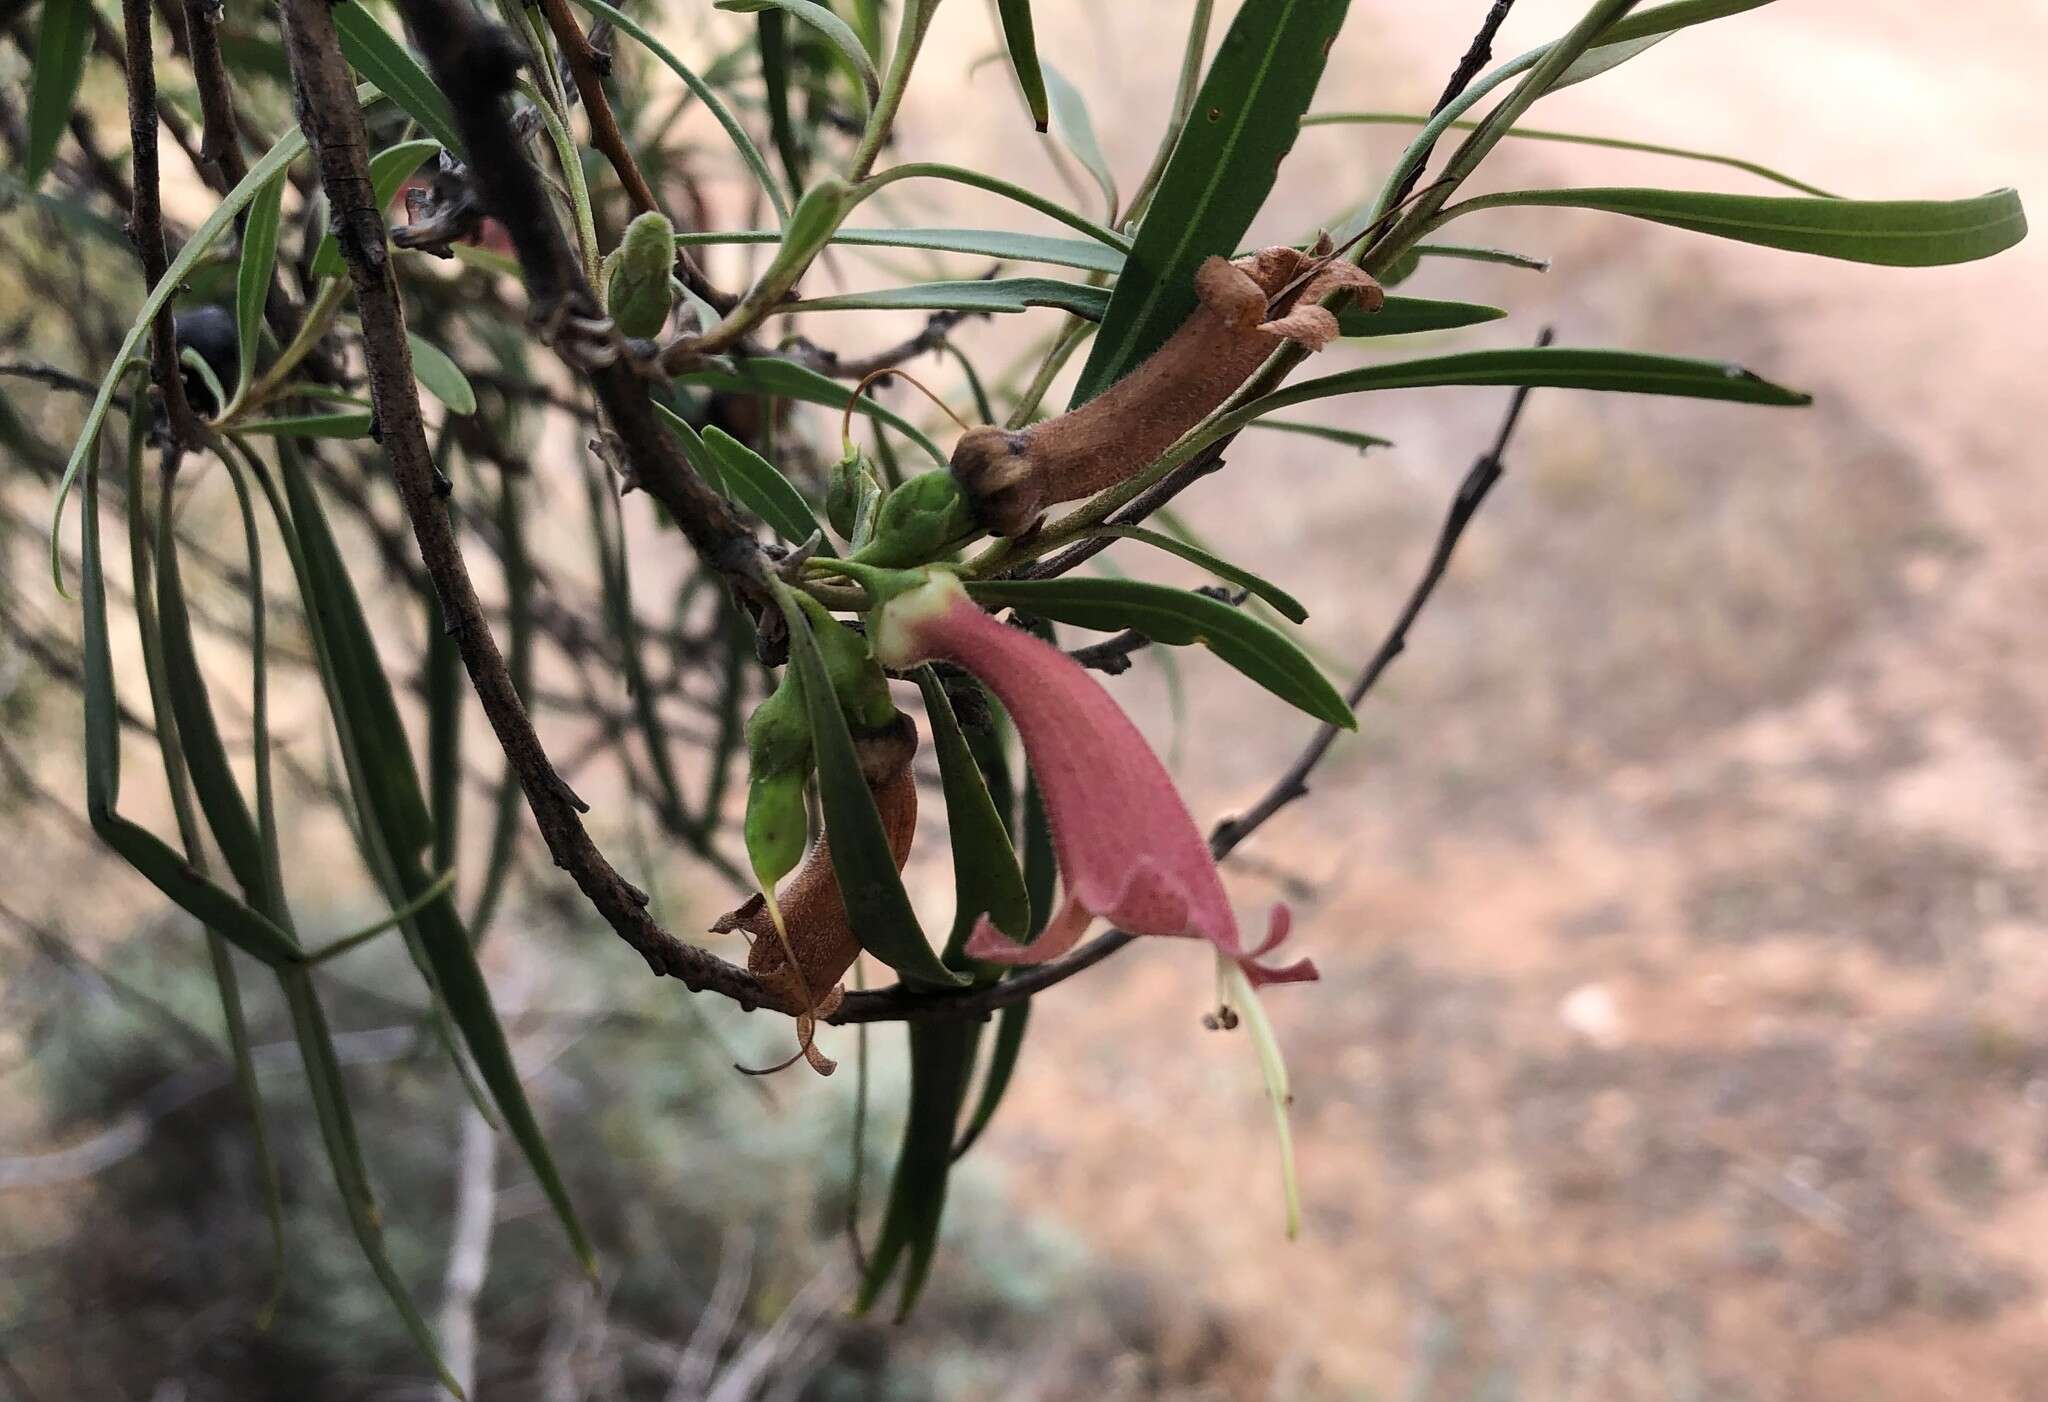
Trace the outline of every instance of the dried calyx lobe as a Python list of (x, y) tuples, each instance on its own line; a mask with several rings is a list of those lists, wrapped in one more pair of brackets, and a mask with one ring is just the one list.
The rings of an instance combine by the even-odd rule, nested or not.
[(1197, 307), (1160, 349), (1097, 398), (1066, 414), (1015, 432), (985, 425), (968, 431), (957, 443), (949, 465), (983, 528), (1012, 537), (1027, 531), (1047, 507), (1096, 494), (1142, 471), (1246, 382), (1272, 352), (1289, 340), (1318, 351), (1337, 334), (1336, 316), (1318, 303), (1333, 292), (1348, 291), (1370, 312), (1385, 301), (1377, 282), (1349, 263), (1328, 260), (1325, 245), (1306, 253), (1286, 245), (1266, 249), (1235, 262), (1210, 257), (1196, 274)]

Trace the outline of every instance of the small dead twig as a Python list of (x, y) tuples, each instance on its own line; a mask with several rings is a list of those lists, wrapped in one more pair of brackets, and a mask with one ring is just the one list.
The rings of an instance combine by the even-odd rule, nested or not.
[[(168, 256), (160, 206), (157, 133), (159, 121), (154, 63), (151, 48), (152, 21), (149, 0), (123, 0), (124, 47), (131, 139), (133, 200), (129, 230), (138, 252), (147, 286), (156, 287), (168, 270)], [(184, 393), (171, 312), (167, 304), (154, 317), (151, 332), (153, 378), (164, 402), (170, 439), (182, 447), (196, 449), (204, 442), (204, 433)]]

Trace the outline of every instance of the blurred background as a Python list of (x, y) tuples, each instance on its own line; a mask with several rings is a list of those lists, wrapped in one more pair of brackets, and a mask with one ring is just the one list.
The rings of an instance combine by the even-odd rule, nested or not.
[[(1327, 361), (1534, 340), (1728, 358), (1817, 397), (1803, 412), (1537, 390), (1496, 488), (1441, 593), (1317, 782), (1225, 868), (1241, 910), (1287, 898), (1324, 981), (1266, 998), (1292, 1067), (1305, 1231), (1285, 1242), (1276, 1150), (1250, 1046), (1198, 1025), (1213, 996), (1210, 962), (1182, 945), (1142, 944), (1039, 1002), (1014, 1088), (955, 1187), (933, 1288), (907, 1325), (849, 1319), (848, 1201), (879, 1209), (904, 1082), (900, 1026), (873, 1029), (866, 1153), (851, 1152), (856, 1032), (824, 1033), (840, 1075), (742, 1081), (728, 1063), (768, 1059), (787, 1029), (651, 978), (537, 859), (485, 958), (537, 1101), (607, 1264), (602, 1293), (582, 1291), (523, 1164), (493, 1149), (419, 1033), (400, 953), (371, 948), (336, 965), (334, 1005), (397, 1260), (429, 1314), (471, 1322), (482, 1398), (759, 1397), (1490, 1399), (2048, 1398), (2047, 657), (2035, 637), (2048, 589), (2038, 378), (2048, 356), (2043, 242), (1964, 268), (1892, 272), (1746, 248), (1586, 213), (1519, 210), (1474, 216), (1457, 236), (1552, 258), (1551, 272), (1429, 261), (1407, 290), (1510, 307), (1508, 321)], [(0, 643), (7, 754), (0, 865), (0, 1394), (27, 1398), (397, 1398), (429, 1394), (335, 1207), (280, 1010), (250, 994), (291, 1219), (292, 1262), (273, 1312), (267, 1230), (198, 937), (83, 828), (75, 697), (18, 625)], [(2012, 3), (1944, 13), (1904, 0), (1804, 0), (1701, 27), (1539, 107), (1533, 125), (1739, 154), (1865, 199), (2048, 190), (2038, 88), (2048, 71), (2048, 6)], [(1308, 602), (1307, 640), (1344, 675), (1371, 653), (1415, 580), (1458, 479), (1491, 438), (1506, 392), (1434, 389), (1327, 402), (1318, 418), (1395, 441), (1369, 454), (1292, 435), (1249, 434), (1180, 506), (1210, 543)], [(1109, 686), (1158, 743), (1204, 822), (1253, 802), (1307, 739), (1311, 724), (1199, 652), (1168, 673), (1149, 655)], [(1128, 189), (1152, 157), (1188, 6), (1037, 4), (1040, 51), (1084, 93), (1109, 162)], [(1067, 198), (1009, 88), (983, 6), (942, 9), (899, 131), (899, 156), (973, 163)], [(1355, 2), (1315, 108), (1426, 110), (1486, 7)], [(1305, 129), (1252, 241), (1301, 237), (1375, 189), (1404, 138), (1395, 128)], [(675, 929), (701, 928), (734, 901), (726, 878), (635, 825), (619, 775), (578, 775), (606, 846), (636, 852)], [(1487, 188), (1641, 183), (1760, 190), (1728, 172), (1576, 147), (1509, 141), (1480, 175)], [(8, 472), (4, 599), (11, 620), (76, 627), (38, 567), (47, 479)], [(339, 828), (295, 827), (307, 924), (343, 930), (376, 907), (371, 893), (320, 856)], [(920, 188), (877, 215), (897, 222), (1019, 225), (1011, 208)], [(961, 328), (961, 346), (1003, 364), (1053, 324), (1050, 312)], [(705, 123), (696, 175), (718, 223), (743, 223), (739, 182)], [(1521, 0), (1495, 48), (1507, 58), (1566, 28), (1580, 6)], [(687, 57), (729, 48), (734, 21), (687, 5), (663, 29)], [(951, 900), (936, 821), (909, 873), (922, 908)], [(75, 401), (8, 384), (15, 407), (63, 443)], [(657, 597), (672, 536), (626, 512)], [(842, 257), (822, 284), (880, 286), (883, 268)], [(866, 319), (829, 328), (884, 344), (917, 324)], [(209, 207), (169, 152), (173, 214)], [(119, 129), (119, 87), (102, 72), (85, 95)], [(0, 280), (9, 327), (42, 313)], [(417, 651), (413, 620), (392, 627), (393, 655)]]

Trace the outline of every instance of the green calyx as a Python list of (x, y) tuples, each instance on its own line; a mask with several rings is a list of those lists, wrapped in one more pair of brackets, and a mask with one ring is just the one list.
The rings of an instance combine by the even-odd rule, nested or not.
[(796, 596), (808, 620), (837, 699), (850, 726), (857, 730), (876, 730), (892, 723), (897, 712), (883, 671), (870, 655), (865, 640), (836, 620), (814, 597), (799, 592)]
[(748, 797), (743, 833), (750, 863), (763, 891), (769, 891), (802, 860), (807, 832), (804, 792), (812, 764), (811, 738), (799, 679), (793, 669), (786, 673), (779, 687), (756, 708), (746, 727), (750, 772)]
[(659, 335), (667, 323), (673, 304), (672, 274), (675, 256), (673, 224), (661, 213), (649, 211), (638, 216), (628, 226), (619, 246), (606, 256), (602, 268), (609, 314), (623, 335), (641, 340)]
[(910, 479), (887, 496), (876, 515), (872, 539), (853, 554), (852, 562), (884, 568), (904, 568), (931, 562), (977, 531), (973, 513), (957, 481), (945, 470), (935, 470)]

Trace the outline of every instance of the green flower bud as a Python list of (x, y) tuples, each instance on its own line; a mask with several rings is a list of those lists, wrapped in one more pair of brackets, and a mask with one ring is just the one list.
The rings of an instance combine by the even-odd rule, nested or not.
[(752, 867), (764, 890), (773, 890), (775, 883), (798, 865), (804, 852), (807, 827), (804, 792), (811, 765), (811, 737), (799, 677), (790, 669), (776, 690), (756, 708), (746, 727), (750, 772), (748, 800), (743, 833)]
[(873, 538), (850, 557), (853, 562), (887, 568), (903, 568), (930, 562), (955, 543), (977, 530), (972, 510), (956, 479), (946, 470), (936, 470), (910, 479), (887, 496), (877, 514)]
[(658, 336), (666, 324), (672, 307), (671, 277), (675, 259), (674, 230), (668, 218), (652, 210), (636, 217), (627, 227), (620, 246), (604, 259), (603, 270), (609, 313), (622, 334), (636, 339)]
[(772, 892), (783, 877), (796, 868), (802, 860), (806, 846), (807, 824), (805, 797), (806, 773), (757, 774), (751, 779), (743, 828), (745, 844), (755, 877), (763, 892)]
[(865, 639), (837, 621), (811, 595), (797, 595), (810, 625), (839, 705), (850, 726), (858, 731), (878, 729), (893, 723), (896, 711), (885, 674), (869, 653)]

